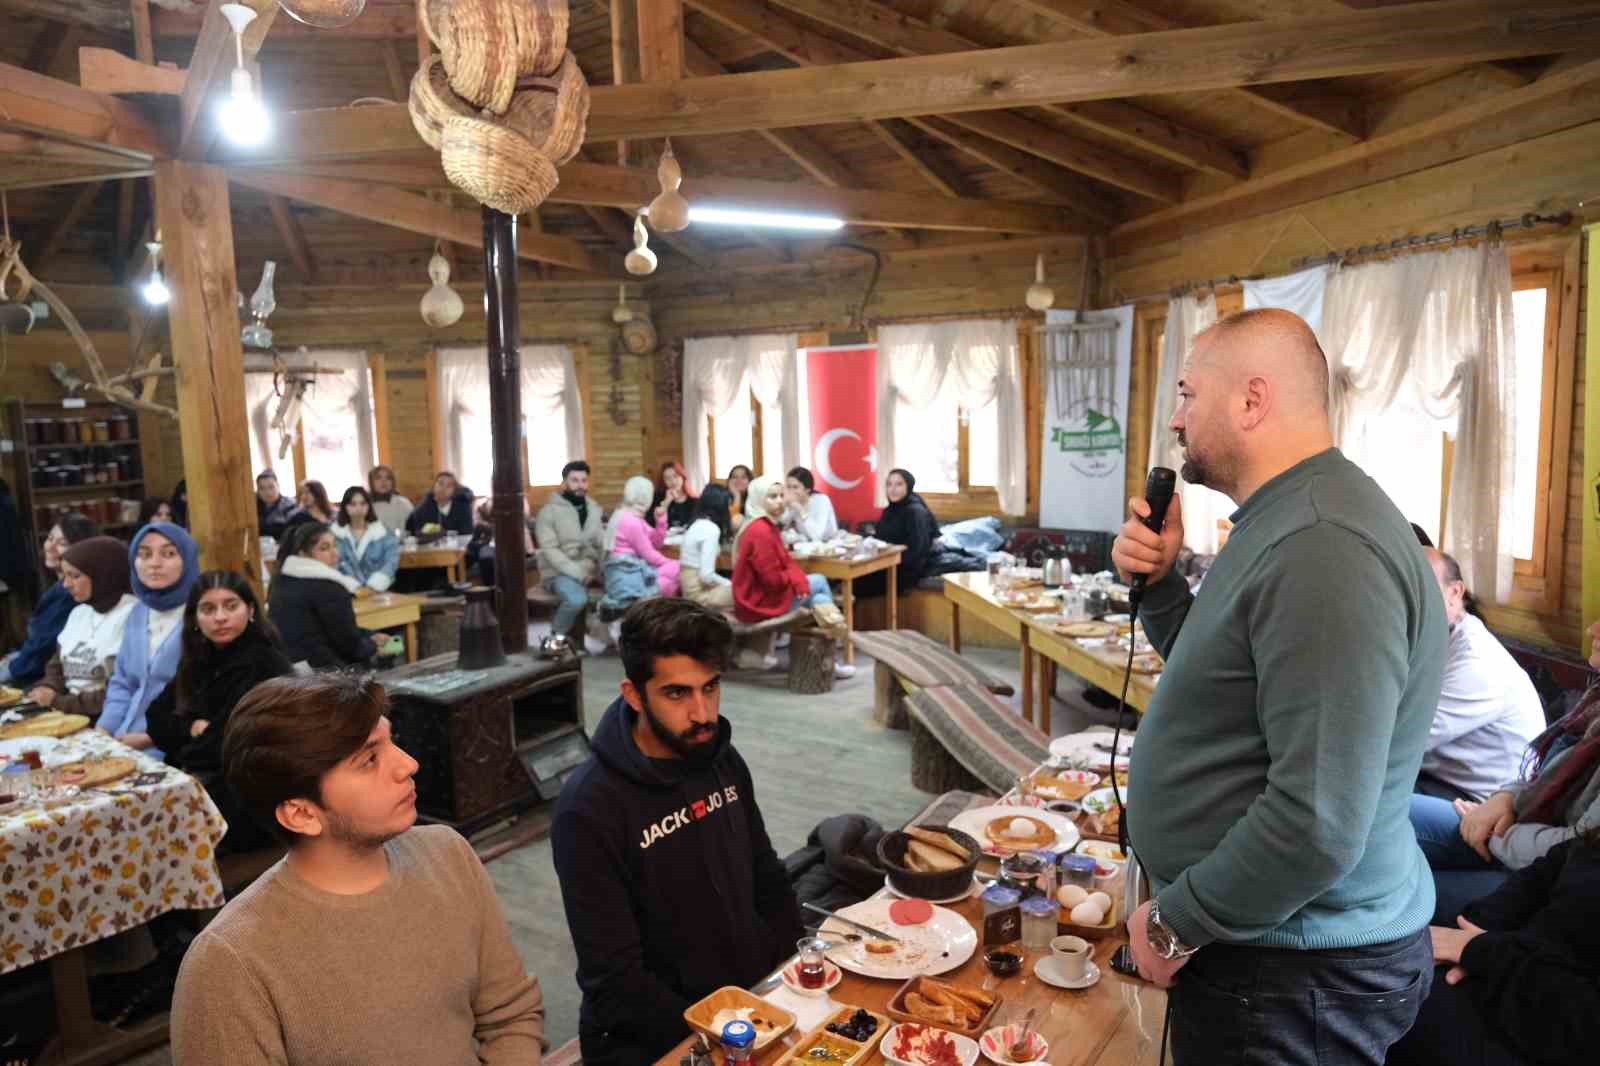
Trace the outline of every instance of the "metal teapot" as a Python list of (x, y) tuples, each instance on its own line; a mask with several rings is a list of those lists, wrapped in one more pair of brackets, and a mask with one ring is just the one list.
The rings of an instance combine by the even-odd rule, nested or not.
[(550, 634), (541, 639), (538, 650), (540, 659), (552, 660), (564, 658), (573, 655), (574, 651), (569, 637), (562, 634)]
[(1044, 589), (1058, 589), (1070, 582), (1072, 571), (1071, 563), (1063, 547), (1054, 545), (1045, 549), (1044, 556), (1041, 561), (1041, 579)]

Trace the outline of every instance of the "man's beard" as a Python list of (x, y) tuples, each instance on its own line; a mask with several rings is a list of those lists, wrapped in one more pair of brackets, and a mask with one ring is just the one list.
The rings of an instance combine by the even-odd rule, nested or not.
[(332, 811), (324, 811), (325, 820), (329, 837), (354, 852), (363, 852), (377, 849), (404, 831), (373, 833), (363, 830), (352, 821)]
[(715, 742), (720, 729), (715, 722), (693, 726), (681, 734), (675, 733), (656, 717), (651, 708), (647, 696), (641, 693), (641, 709), (651, 730), (659, 740), (686, 761), (697, 766), (709, 765), (715, 753)]
[(1179, 430), (1178, 435), (1179, 444), (1184, 450), (1184, 460), (1180, 469), (1180, 475), (1186, 483), (1220, 489), (1216, 479), (1218, 472), (1215, 468), (1215, 464), (1209, 463), (1189, 450), (1185, 433)]

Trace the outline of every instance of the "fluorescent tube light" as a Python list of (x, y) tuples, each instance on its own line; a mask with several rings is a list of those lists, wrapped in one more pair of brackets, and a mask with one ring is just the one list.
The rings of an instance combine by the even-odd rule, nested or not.
[(689, 221), (694, 222), (747, 227), (836, 232), (846, 224), (841, 219), (818, 215), (775, 211), (752, 210), (691, 205), (689, 212)]

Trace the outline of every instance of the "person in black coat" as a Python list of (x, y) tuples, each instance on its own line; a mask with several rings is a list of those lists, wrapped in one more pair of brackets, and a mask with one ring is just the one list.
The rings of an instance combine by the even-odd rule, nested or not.
[(307, 662), (314, 670), (368, 664), (380, 650), (372, 635), (357, 626), (353, 603), (361, 584), (336, 570), (338, 555), (333, 533), (327, 525), (315, 522), (291, 526), (279, 548), (277, 568), (269, 594), (269, 610), (292, 662)]
[[(888, 503), (877, 522), (873, 535), (884, 542), (906, 546), (896, 570), (897, 592), (906, 594), (926, 575), (939, 531), (937, 521), (922, 497), (914, 491), (915, 477), (908, 471), (895, 467), (886, 477), (885, 490)], [(855, 590), (857, 596), (885, 595), (887, 584), (885, 575), (878, 573), (856, 581)]]
[(448, 471), (442, 471), (436, 476), (430, 495), (422, 500), (414, 509), (406, 522), (406, 531), (414, 535), (423, 535), (429, 525), (438, 526), (441, 532), (458, 534), (470, 537), (474, 529), (473, 495), (470, 490), (460, 485), (454, 474)]
[(1555, 847), (1538, 860), (1512, 874), (1498, 890), (1466, 907), (1456, 929), (1432, 927), (1436, 962), (1452, 966), (1440, 981), (1437, 977), (1411, 1031), (1389, 1051), (1388, 1066), (1541, 1066), (1592, 1061), (1600, 1038), (1600, 830), (1592, 829)]
[(218, 851), (241, 852), (266, 846), (272, 841), (231, 793), (223, 774), (222, 749), (226, 726), (235, 706), (261, 681), (293, 673), (293, 667), (272, 624), (261, 611), (249, 582), (233, 571), (213, 570), (202, 574), (188, 596), (182, 624), (182, 651), (176, 678), (148, 708), (148, 728), (157, 746), (166, 752), (166, 762), (200, 779), (230, 826)]

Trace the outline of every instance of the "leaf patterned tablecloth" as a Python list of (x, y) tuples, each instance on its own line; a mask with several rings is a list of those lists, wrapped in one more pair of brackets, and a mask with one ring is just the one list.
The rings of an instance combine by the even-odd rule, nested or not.
[(58, 742), (54, 752), (79, 758), (135, 756), (139, 765), (135, 774), (48, 805), (35, 802), (0, 812), (0, 975), (136, 926), (170, 910), (220, 907), (225, 901), (214, 849), (227, 830), (225, 821), (199, 781), (97, 731), (86, 730)]

